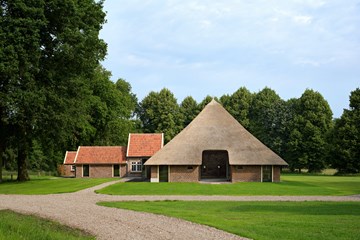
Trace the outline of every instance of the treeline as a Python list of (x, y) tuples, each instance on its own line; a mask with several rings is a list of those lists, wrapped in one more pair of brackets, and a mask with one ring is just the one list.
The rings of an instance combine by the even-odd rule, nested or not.
[[(114, 83), (110, 80), (111, 74), (100, 65), (106, 54), (106, 44), (98, 36), (105, 19), (101, 1), (87, 0), (83, 1), (67, 0), (60, 1), (50, 0), (46, 1), (6, 0), (1, 2), (0, 19), (0, 182), (3, 168), (10, 170), (17, 170), (19, 181), (29, 180), (27, 170), (55, 171), (58, 164), (62, 162), (66, 150), (76, 150), (79, 145), (127, 145), (128, 132), (164, 132), (167, 143), (197, 115), (212, 98), (208, 96), (198, 104), (192, 97), (187, 97), (179, 104), (171, 91), (165, 88), (159, 92), (150, 92), (140, 103), (132, 92), (130, 84), (121, 78)], [(224, 95), (217, 99), (245, 128), (288, 162), (292, 171), (306, 169), (315, 173), (326, 167), (333, 167), (338, 169), (340, 173), (358, 173), (360, 169), (360, 89), (353, 90), (350, 97), (350, 108), (344, 112), (340, 119), (333, 120), (331, 108), (321, 94), (312, 90), (306, 90), (301, 97), (285, 101), (268, 87), (254, 94), (243, 87), (230, 95)]]
[[(353, 91), (350, 97), (350, 110), (345, 110), (340, 119), (333, 120), (332, 113), (328, 103), (319, 92), (307, 89), (300, 98), (293, 98), (286, 101), (280, 98), (276, 92), (268, 87), (256, 93), (252, 93), (243, 86), (231, 95), (224, 95), (216, 99), (250, 132), (271, 149), (287, 161), (291, 171), (300, 171), (305, 168), (310, 172), (319, 172), (328, 166), (338, 169), (339, 173), (358, 173), (360, 169), (360, 131), (360, 88)], [(152, 92), (139, 103), (135, 114), (141, 122), (141, 130), (145, 132), (164, 132), (166, 141), (170, 140), (196, 116), (213, 97), (208, 96), (198, 104), (191, 96), (187, 97), (179, 104), (173, 94), (168, 89), (164, 89), (159, 92)]]

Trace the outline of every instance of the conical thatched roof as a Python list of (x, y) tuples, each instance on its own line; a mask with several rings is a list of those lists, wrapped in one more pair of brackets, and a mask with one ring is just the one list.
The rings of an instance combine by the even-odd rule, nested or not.
[(204, 150), (227, 150), (228, 152), (230, 165), (288, 165), (285, 161), (262, 143), (250, 133), (217, 102), (213, 99), (186, 128), (185, 128), (167, 144), (147, 161), (145, 165), (202, 165), (202, 154)]

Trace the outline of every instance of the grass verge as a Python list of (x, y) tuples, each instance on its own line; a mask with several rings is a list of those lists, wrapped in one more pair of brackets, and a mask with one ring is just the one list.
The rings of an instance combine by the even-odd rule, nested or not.
[(17, 213), (7, 210), (2, 210), (0, 213), (0, 239), (13, 240), (24, 239), (33, 240), (70, 240), (75, 239), (80, 240), (91, 239), (95, 239), (95, 237), (91, 235), (80, 230), (71, 228), (60, 224), (56, 222), (30, 215), (25, 215)]
[(96, 191), (97, 193), (116, 195), (292, 195), (296, 196), (305, 195), (331, 195), (335, 196), (360, 194), (360, 177), (356, 176), (349, 177), (347, 176), (315, 176), (293, 175), (283, 175), (281, 178), (282, 182), (278, 183), (245, 182), (230, 184), (211, 184), (189, 183), (156, 183), (140, 182), (118, 183)]
[(102, 183), (115, 180), (114, 178), (66, 178), (44, 177), (40, 177), (38, 178), (33, 178), (32, 180), (24, 182), (6, 181), (0, 184), (0, 194), (44, 194), (65, 193), (78, 191), (87, 188), (95, 186)]
[(233, 202), (211, 201), (207, 202), (193, 201), (156, 201), (154, 202), (104, 202), (98, 203), (99, 205), (160, 214), (183, 219), (194, 222), (214, 227), (244, 237), (261, 240), (295, 239), (299, 240), (320, 239), (357, 239), (360, 235), (360, 203), (356, 202)]

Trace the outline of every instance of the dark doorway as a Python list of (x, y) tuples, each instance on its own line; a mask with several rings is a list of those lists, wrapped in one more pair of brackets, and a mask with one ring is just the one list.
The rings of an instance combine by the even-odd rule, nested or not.
[(89, 165), (83, 165), (83, 177), (89, 177)]
[(168, 182), (168, 166), (166, 165), (160, 165), (159, 168), (159, 182)]
[(143, 158), (142, 161), (142, 178), (149, 179), (150, 179), (150, 166), (145, 166), (144, 163), (150, 158)]
[(228, 175), (228, 167), (229, 163), (228, 152), (224, 150), (206, 150), (208, 151), (203, 151), (202, 157), (201, 176), (202, 179), (213, 179), (218, 178), (227, 179)]
[(120, 165), (113, 165), (113, 177), (120, 177)]
[(262, 177), (263, 177), (262, 181), (265, 182), (272, 182), (272, 166), (270, 165), (265, 165), (263, 166), (262, 167)]

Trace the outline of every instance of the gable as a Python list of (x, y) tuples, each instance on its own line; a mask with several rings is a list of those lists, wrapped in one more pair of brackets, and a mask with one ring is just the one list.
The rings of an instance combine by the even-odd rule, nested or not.
[(75, 151), (66, 151), (64, 159), (63, 164), (68, 165), (74, 164), (74, 162), (76, 155), (77, 152)]
[(163, 147), (163, 134), (161, 133), (130, 133), (129, 135), (127, 151), (127, 157), (150, 157), (152, 156)]

